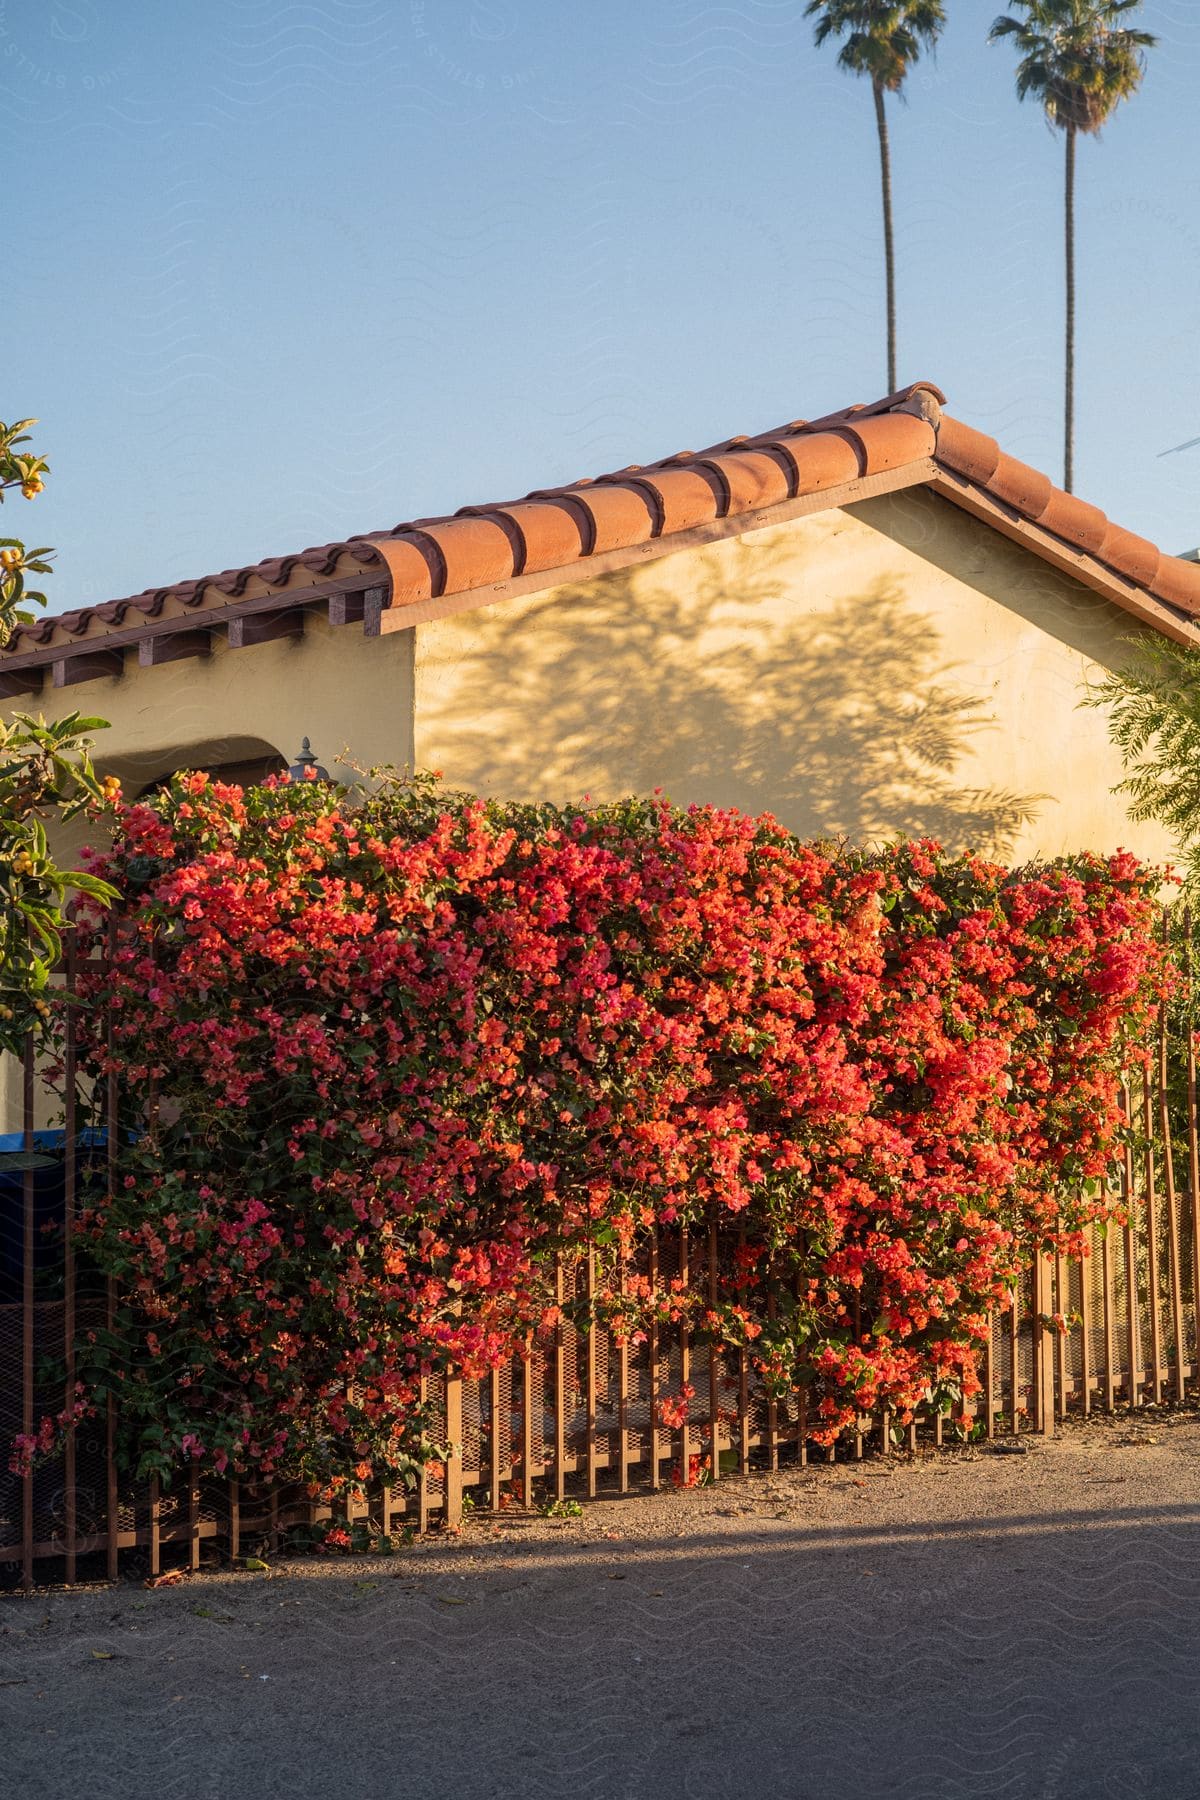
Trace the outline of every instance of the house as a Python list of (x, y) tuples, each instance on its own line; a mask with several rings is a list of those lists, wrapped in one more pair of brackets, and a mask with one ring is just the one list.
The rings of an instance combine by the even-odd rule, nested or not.
[[(1171, 847), (1157, 826), (1131, 823), (1113, 789), (1122, 772), (1101, 711), (1078, 709), (1089, 682), (1130, 655), (1148, 632), (1200, 645), (1200, 561), (1164, 554), (945, 412), (940, 390), (921, 382), (877, 402), (499, 504), (478, 506), (21, 626), (0, 655), (0, 713), (81, 711), (107, 719), (96, 762), (137, 795), (179, 767), (204, 766), (249, 781), (292, 760), (306, 734), (335, 774), (385, 764), (437, 768), (453, 786), (519, 797), (612, 796), (662, 787), (674, 798), (771, 810), (801, 834), (866, 840), (908, 832), (1014, 859), (1122, 846), (1159, 861)], [(0, 1127), (16, 1120), (17, 1071), (0, 1068)]]
[(137, 794), (179, 766), (207, 766), (246, 780), (289, 761), (309, 734), (323, 761), (437, 767), (453, 785), (523, 797), (609, 796), (662, 787), (674, 798), (771, 810), (800, 833), (861, 839), (916, 832), (1013, 858), (1122, 844), (1155, 859), (1170, 849), (1157, 827), (1131, 824), (1112, 788), (1122, 773), (1101, 712), (1078, 709), (1089, 679), (1130, 655), (1130, 640), (1151, 631), (1200, 645), (1200, 563), (1164, 554), (948, 414), (940, 390), (921, 382), (877, 402), (499, 504), (474, 507), (83, 609), (18, 628), (0, 658), (0, 708), (58, 713), (78, 708), (109, 720), (96, 761)]

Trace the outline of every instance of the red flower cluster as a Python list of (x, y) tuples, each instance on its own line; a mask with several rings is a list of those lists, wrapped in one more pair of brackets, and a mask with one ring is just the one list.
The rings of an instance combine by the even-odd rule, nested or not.
[[(865, 1410), (910, 1409), (931, 1392), (970, 1392), (984, 1319), (1036, 1242), (1068, 1235), (1108, 1202), (1103, 1186), (1119, 1134), (1121, 1031), (1138, 1037), (1163, 976), (1153, 937), (1153, 879), (1128, 857), (1082, 858), (1017, 874), (920, 843), (871, 856), (834, 856), (797, 841), (770, 818), (640, 801), (577, 810), (490, 805), (414, 783), (353, 804), (326, 786), (281, 784), (244, 792), (192, 775), (123, 814), (121, 837), (101, 870), (124, 894), (112, 969), (92, 983), (113, 1024), (83, 1049), (95, 1073), (112, 1068), (149, 1129), (126, 1157), (125, 1186), (84, 1220), (90, 1249), (123, 1292), (121, 1405), (143, 1469), (169, 1470), (182, 1449), (230, 1473), (399, 1480), (422, 1450), (421, 1378), (442, 1367), (482, 1373), (557, 1320), (553, 1257), (591, 1249), (600, 1263), (598, 1310), (623, 1334), (686, 1312), (692, 1332), (747, 1347), (760, 1379), (784, 1390), (805, 1376), (812, 1433), (827, 1442)], [(658, 1228), (716, 1219), (744, 1237), (714, 1299), (639, 1280), (629, 1261)]]

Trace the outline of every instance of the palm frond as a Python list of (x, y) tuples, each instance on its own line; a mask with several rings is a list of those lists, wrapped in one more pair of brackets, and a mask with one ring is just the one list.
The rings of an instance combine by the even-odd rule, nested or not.
[(1138, 643), (1136, 655), (1127, 667), (1111, 672), (1089, 692), (1082, 704), (1107, 709), (1110, 734), (1121, 755), (1127, 774), (1113, 791), (1125, 795), (1131, 819), (1159, 823), (1175, 838), (1192, 886), (1200, 888), (1200, 651), (1162, 640), (1156, 643)]
[(925, 50), (933, 51), (945, 22), (945, 0), (809, 0), (804, 15), (815, 19), (814, 42), (820, 47), (832, 38), (842, 40), (837, 62), (846, 72), (869, 77), (874, 84), (899, 93), (910, 70)]
[(1120, 25), (1116, 21), (1138, 10), (1144, 0), (1015, 0), (1023, 16), (1004, 15), (996, 19), (988, 36), (991, 43), (1013, 38), (1020, 59), (1017, 71), (1017, 97), (1039, 99), (1051, 126), (1097, 135), (1122, 101), (1129, 98), (1139, 89), (1145, 70), (1145, 52), (1158, 42), (1153, 33)]

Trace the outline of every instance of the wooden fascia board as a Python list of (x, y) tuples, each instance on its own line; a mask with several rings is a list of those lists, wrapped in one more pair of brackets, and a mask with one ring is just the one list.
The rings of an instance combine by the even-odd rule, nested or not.
[(1200, 648), (1200, 624), (1126, 579), (1090, 555), (1064, 543), (956, 473), (938, 466), (928, 485), (936, 493), (1019, 544), (1044, 561), (1088, 587), (1152, 628), (1182, 645)]
[(932, 460), (925, 459), (891, 470), (792, 499), (771, 507), (731, 515), (706, 524), (635, 545), (575, 560), (567, 565), (384, 610), (379, 623), (380, 634), (389, 634), (508, 599), (535, 594), (555, 587), (589, 581), (612, 572), (657, 561), (673, 555), (846, 506), (871, 498), (927, 483), (936, 470)]

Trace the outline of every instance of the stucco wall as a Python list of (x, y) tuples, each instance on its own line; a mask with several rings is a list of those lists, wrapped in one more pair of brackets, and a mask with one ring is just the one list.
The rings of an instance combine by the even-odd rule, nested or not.
[(1122, 773), (1102, 713), (1077, 706), (1089, 679), (1128, 656), (1133, 619), (926, 490), (912, 490), (685, 552), (583, 583), (466, 612), (416, 629), (416, 761), (442, 770), (449, 782), (494, 794), (607, 797), (662, 786), (674, 799), (770, 810), (802, 834), (872, 838), (918, 832), (1016, 859), (1124, 845), (1153, 860), (1168, 855), (1168, 840), (1157, 828), (1132, 824), (1111, 789)]

